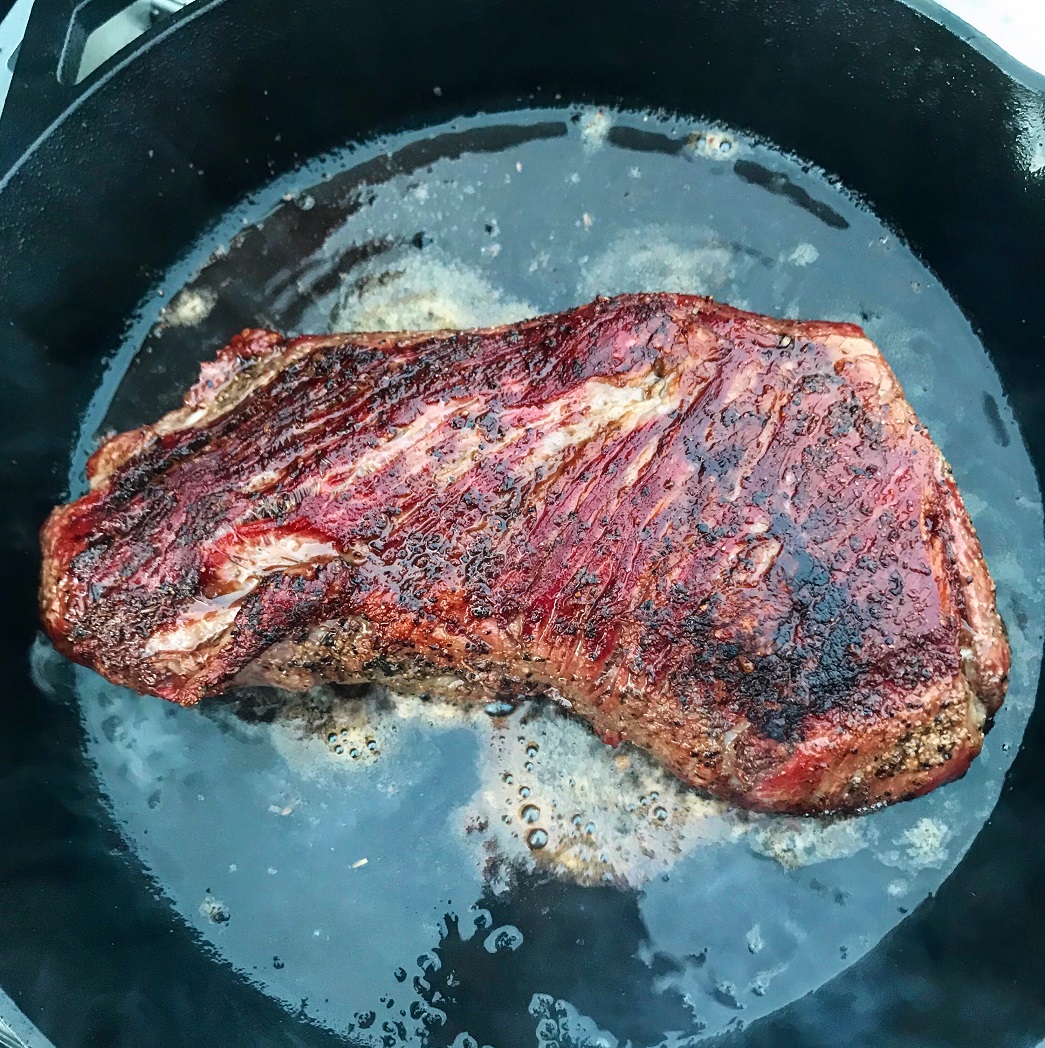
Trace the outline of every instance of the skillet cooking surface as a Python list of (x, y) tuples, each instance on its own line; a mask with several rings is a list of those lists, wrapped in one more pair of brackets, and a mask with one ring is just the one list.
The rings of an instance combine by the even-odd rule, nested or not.
[(365, 1044), (431, 1044), (672, 1043), (750, 1023), (824, 983), (862, 955), (940, 886), (990, 814), (1034, 703), (1043, 634), (1043, 522), (1034, 471), (993, 368), (975, 333), (940, 283), (870, 211), (811, 166), (735, 132), (693, 121), (592, 109), (523, 110), (416, 132), (326, 158), (257, 194), (159, 282), (90, 405), (69, 476), (75, 494), (97, 432), (139, 425), (172, 406), (203, 360), (243, 325), (302, 331), (465, 326), (504, 322), (621, 291), (672, 290), (709, 294), (738, 306), (783, 316), (856, 321), (880, 345), (919, 414), (951, 463), (984, 547), (1013, 644), (1013, 677), (1006, 705), (968, 777), (926, 798), (864, 817), (832, 823), (740, 815), (682, 788), (635, 751), (604, 748), (584, 728), (545, 706), (459, 710), (371, 691), (329, 690), (308, 703), (255, 692), (185, 710), (111, 686), (38, 644), (32, 654), (36, 680), (55, 702), (76, 704), (97, 781), (131, 854), (206, 947), (297, 1016)]

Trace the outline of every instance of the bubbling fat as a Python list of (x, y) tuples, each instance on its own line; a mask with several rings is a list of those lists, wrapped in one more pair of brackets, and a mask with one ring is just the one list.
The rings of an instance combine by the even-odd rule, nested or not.
[(626, 744), (613, 748), (600, 741), (584, 724), (549, 701), (468, 705), (457, 701), (401, 695), (384, 688), (326, 686), (304, 693), (260, 689), (240, 692), (241, 713), (260, 715), (276, 710), (273, 738), (284, 759), (301, 776), (341, 781), (349, 789), (354, 775), (380, 775), (385, 790), (409, 789), (415, 770), (403, 757), (405, 732), (420, 729), (432, 735), (435, 746), (442, 731), (463, 730), (476, 734), (479, 783), (473, 794), (451, 813), (448, 832), (458, 836), (494, 893), (508, 890), (519, 873), (543, 872), (580, 885), (608, 884), (634, 889), (665, 873), (696, 849), (744, 839), (751, 850), (792, 868), (853, 854), (869, 844), (858, 818), (810, 820), (751, 814), (703, 796), (671, 775), (646, 754)]

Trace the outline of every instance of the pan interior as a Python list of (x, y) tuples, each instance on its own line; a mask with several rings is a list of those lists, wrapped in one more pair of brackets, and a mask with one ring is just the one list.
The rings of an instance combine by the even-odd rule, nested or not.
[[(953, 469), (984, 546), (1014, 650), (1010, 696), (967, 778), (925, 798), (856, 819), (829, 822), (745, 816), (685, 790), (635, 751), (608, 749), (566, 716), (537, 704), (509, 710), (458, 709), (381, 692), (330, 689), (303, 699), (258, 692), (186, 710), (116, 688), (79, 669), (73, 679), (97, 780), (133, 852), (177, 913), (197, 930), (202, 944), (296, 1014), (368, 1044), (674, 1043), (749, 1023), (817, 987), (865, 953), (940, 886), (989, 816), (1023, 733), (1036, 689), (1043, 635), (1041, 502), (1034, 471), (987, 352), (945, 288), (890, 229), (822, 172), (738, 131), (661, 115), (567, 108), (494, 114), (379, 141), (317, 161), (247, 202), (157, 286), (93, 402), (72, 467), (73, 493), (82, 489), (83, 462), (99, 432), (139, 425), (174, 405), (202, 361), (242, 327), (267, 326), (290, 332), (469, 326), (505, 322), (627, 290), (700, 292), (765, 314), (857, 321), (880, 346)], [(49, 648), (34, 651), (39, 680), (54, 679)]]

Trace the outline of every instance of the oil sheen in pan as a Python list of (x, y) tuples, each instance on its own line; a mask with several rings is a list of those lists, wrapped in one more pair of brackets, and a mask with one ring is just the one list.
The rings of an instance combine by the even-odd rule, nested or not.
[(250, 201), (174, 271), (142, 314), (92, 411), (72, 471), (77, 479), (94, 433), (153, 419), (193, 379), (198, 362), (244, 325), (301, 330), (451, 327), (509, 321), (615, 292), (658, 289), (705, 293), (768, 314), (858, 321), (879, 344), (953, 468), (984, 545), (1014, 649), (1010, 698), (966, 779), (920, 800), (860, 818), (829, 823), (741, 815), (691, 793), (632, 750), (610, 750), (560, 712), (547, 708), (469, 710), (382, 693), (327, 690), (308, 699), (257, 693), (187, 711), (108, 686), (86, 671), (75, 675), (90, 756), (128, 843), (172, 905), (220, 957), (293, 1010), (364, 1043), (452, 1044), (673, 1043), (747, 1023), (817, 987), (868, 950), (941, 884), (988, 817), (1017, 749), (1035, 692), (1042, 640), (1042, 509), (1032, 467), (985, 351), (945, 288), (876, 217), (811, 167), (741, 135), (680, 120), (591, 110), (541, 110), (475, 119), (372, 144), (319, 162)]

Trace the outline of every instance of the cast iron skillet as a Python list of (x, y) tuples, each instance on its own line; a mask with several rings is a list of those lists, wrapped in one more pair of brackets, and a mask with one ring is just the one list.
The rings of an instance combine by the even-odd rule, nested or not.
[[(1045, 101), (1032, 77), (1021, 84), (927, 18), (896, 2), (572, 1), (340, 4), (324, 0), (200, 0), (174, 22), (161, 26), (74, 91), (67, 87), (83, 33), (118, 5), (93, 0), (71, 19), (61, 5), (37, 4), (0, 131), (0, 154), (12, 168), (0, 184), (0, 303), (4, 575), (3, 692), (0, 711), (0, 987), (54, 1045), (330, 1045), (345, 1042), (271, 1001), (240, 974), (210, 956), (149, 885), (97, 795), (73, 708), (43, 699), (31, 681), (27, 656), (36, 634), (37, 530), (49, 508), (65, 496), (69, 456), (79, 418), (137, 303), (196, 238), (243, 198), (304, 159), (373, 135), (545, 99), (706, 114), (811, 159), (862, 196), (930, 265), (976, 327), (994, 360), (1039, 473), (1045, 458), (1045, 179), (1028, 168), (1011, 142), (1017, 109)], [(952, 877), (868, 955), (818, 991), (748, 1028), (723, 1035), (723, 1043), (753, 1045), (1022, 1045), (1045, 1035), (1045, 844), (1039, 830), (1045, 810), (1045, 710), (1036, 710), (996, 811)], [(653, 985), (634, 960), (642, 932), (627, 894), (616, 894), (601, 919), (613, 924), (612, 947), (588, 958), (591, 968), (634, 973), (634, 995)], [(529, 973), (518, 970), (463, 995), (479, 1026), (490, 1000), (525, 994)], [(494, 1048), (533, 1043), (533, 1025), (501, 1029)], [(532, 964), (555, 966), (552, 950)]]

